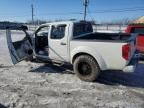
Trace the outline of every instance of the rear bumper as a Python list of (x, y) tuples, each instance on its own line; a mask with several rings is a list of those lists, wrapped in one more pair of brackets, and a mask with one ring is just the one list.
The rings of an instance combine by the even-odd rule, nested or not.
[(136, 54), (129, 64), (123, 69), (123, 72), (129, 72), (127, 73), (135, 72), (139, 59), (140, 55), (138, 54)]

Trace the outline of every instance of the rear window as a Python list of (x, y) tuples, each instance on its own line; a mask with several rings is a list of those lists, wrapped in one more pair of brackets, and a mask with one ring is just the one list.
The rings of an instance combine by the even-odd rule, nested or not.
[(93, 29), (91, 24), (89, 23), (78, 23), (74, 24), (74, 27), (73, 36), (76, 37), (80, 35), (93, 32)]
[(144, 28), (133, 28), (132, 31), (132, 33), (135, 33), (144, 34)]

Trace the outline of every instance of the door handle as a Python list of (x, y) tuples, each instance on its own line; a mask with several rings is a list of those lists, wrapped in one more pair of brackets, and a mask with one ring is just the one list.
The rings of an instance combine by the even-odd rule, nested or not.
[(67, 44), (63, 42), (59, 43), (62, 45), (66, 45)]

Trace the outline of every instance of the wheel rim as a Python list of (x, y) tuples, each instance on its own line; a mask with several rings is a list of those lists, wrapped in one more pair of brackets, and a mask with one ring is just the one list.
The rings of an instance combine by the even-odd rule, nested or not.
[(85, 62), (82, 62), (78, 64), (78, 69), (79, 73), (86, 76), (86, 75), (90, 75), (92, 71), (92, 69), (89, 63)]

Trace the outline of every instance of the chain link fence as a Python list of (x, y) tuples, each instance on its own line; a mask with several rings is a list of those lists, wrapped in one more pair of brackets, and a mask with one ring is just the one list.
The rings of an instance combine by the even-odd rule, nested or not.
[(93, 28), (94, 32), (124, 32), (127, 26), (128, 25), (109, 25), (111, 24), (106, 25), (100, 24), (95, 24), (97, 25), (93, 25)]

